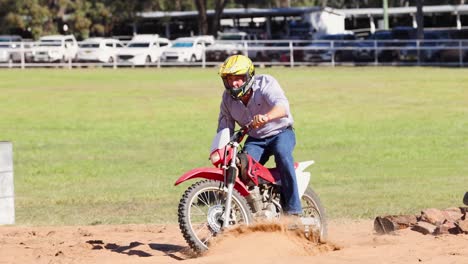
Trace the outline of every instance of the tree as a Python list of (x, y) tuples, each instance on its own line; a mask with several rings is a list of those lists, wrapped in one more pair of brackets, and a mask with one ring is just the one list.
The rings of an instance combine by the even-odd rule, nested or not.
[(73, 16), (71, 20), (72, 31), (78, 39), (84, 39), (89, 37), (90, 29), (93, 23), (89, 18), (88, 19), (92, 4), (88, 1), (82, 0), (76, 0), (72, 5), (73, 12)]
[(193, 1), (187, 0), (163, 0), (165, 1), (160, 1), (161, 3), (161, 10), (164, 11), (180, 11), (193, 10), (195, 9)]
[(9, 26), (17, 27), (25, 31), (30, 32), (32, 38), (35, 39), (45, 34), (56, 33), (56, 27), (51, 27), (49, 22), (52, 16), (48, 8), (44, 3), (37, 0), (23, 0), (21, 1), (17, 1), (14, 12), (9, 15), (10, 22), (14, 23)]
[(91, 8), (88, 12), (88, 16), (90, 19), (92, 24), (90, 28), (90, 35), (97, 36), (106, 36), (111, 34), (113, 26), (112, 21), (112, 14), (110, 8), (100, 1), (95, 1)]
[(215, 3), (215, 12), (212, 25), (213, 25), (212, 29), (211, 30), (212, 35), (217, 36), (218, 31), (220, 26), (220, 21), (222, 14), (227, 2), (227, 0), (216, 0)]
[(164, 10), (165, 5), (167, 7), (170, 0), (114, 0), (102, 0), (102, 2), (106, 4), (110, 8), (112, 16), (112, 25), (122, 25), (129, 22), (136, 26), (139, 22), (139, 18), (137, 15), (138, 12), (149, 11), (153, 11)]
[(194, 0), (198, 13), (198, 24), (199, 34), (202, 35), (207, 35), (208, 31), (208, 27), (207, 12), (206, 0)]
[(19, 27), (24, 27), (22, 24), (22, 19), (16, 14), (17, 6), (17, 2), (12, 0), (0, 0), (0, 6), (2, 7), (0, 10), (0, 23), (3, 27), (0, 27), (0, 32), (3, 34), (9, 34), (12, 28)]
[(220, 25), (220, 20), (224, 9), (228, 1), (229, 0), (214, 0), (214, 15), (212, 23), (212, 27), (208, 27), (208, 21), (207, 10), (208, 8), (206, 0), (194, 0), (198, 13), (198, 19), (199, 35), (205, 35), (210, 34), (216, 36)]

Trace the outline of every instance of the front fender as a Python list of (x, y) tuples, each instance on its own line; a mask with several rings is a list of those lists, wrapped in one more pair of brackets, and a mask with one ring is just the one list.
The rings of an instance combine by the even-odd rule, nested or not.
[[(219, 168), (215, 168), (212, 167), (208, 168), (197, 168), (189, 171), (185, 173), (180, 177), (179, 177), (175, 183), (176, 186), (185, 181), (197, 178), (201, 178), (223, 182), (224, 182), (223, 170)], [(237, 178), (236, 177), (236, 182), (234, 188), (243, 196), (247, 196), (250, 194), (246, 186)]]

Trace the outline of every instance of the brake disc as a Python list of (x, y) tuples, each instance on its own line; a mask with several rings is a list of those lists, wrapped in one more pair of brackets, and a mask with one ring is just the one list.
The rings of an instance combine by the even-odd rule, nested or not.
[(222, 205), (215, 205), (211, 207), (210, 207), (208, 211), (207, 218), (209, 228), (215, 233), (219, 233), (221, 231), (222, 225), (222, 220), (223, 210), (224, 210)]

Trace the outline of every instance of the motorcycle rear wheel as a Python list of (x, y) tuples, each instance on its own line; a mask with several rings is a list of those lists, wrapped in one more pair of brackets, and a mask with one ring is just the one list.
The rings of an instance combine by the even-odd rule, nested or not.
[[(210, 180), (204, 180), (193, 184), (184, 193), (180, 201), (178, 209), (178, 216), (179, 226), (184, 237), (189, 246), (195, 251), (199, 253), (208, 249), (210, 240), (221, 231), (225, 200), (223, 188), (224, 184), (222, 182)], [(244, 197), (239, 194), (236, 190), (233, 190), (231, 221), (230, 226), (234, 225), (243, 224), (247, 225), (252, 223), (253, 219), (250, 207)]]
[(320, 241), (326, 241), (327, 237), (327, 221), (324, 207), (323, 207), (317, 194), (314, 192), (312, 188), (308, 187), (305, 192), (301, 198), (301, 203), (303, 211), (302, 217), (312, 217), (318, 220), (319, 225), (318, 230), (319, 228)]

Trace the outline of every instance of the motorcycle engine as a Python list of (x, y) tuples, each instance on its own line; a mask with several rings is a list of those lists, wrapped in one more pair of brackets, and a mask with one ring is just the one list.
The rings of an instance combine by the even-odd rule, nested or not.
[(255, 218), (260, 218), (268, 220), (279, 218), (282, 210), (279, 202), (278, 195), (274, 194), (278, 191), (272, 186), (267, 184), (260, 184), (256, 186), (252, 179), (249, 176), (247, 171), (249, 165), (249, 161), (246, 153), (239, 153), (237, 157), (237, 164), (239, 171), (239, 177), (242, 182), (249, 188), (250, 195), (246, 197), (249, 204), (251, 208)]
[(278, 202), (273, 199), (271, 199), (271, 195), (268, 188), (263, 186), (254, 186), (249, 188), (250, 195), (246, 197), (251, 208), (255, 218), (260, 218), (270, 220), (280, 217), (281, 207)]

